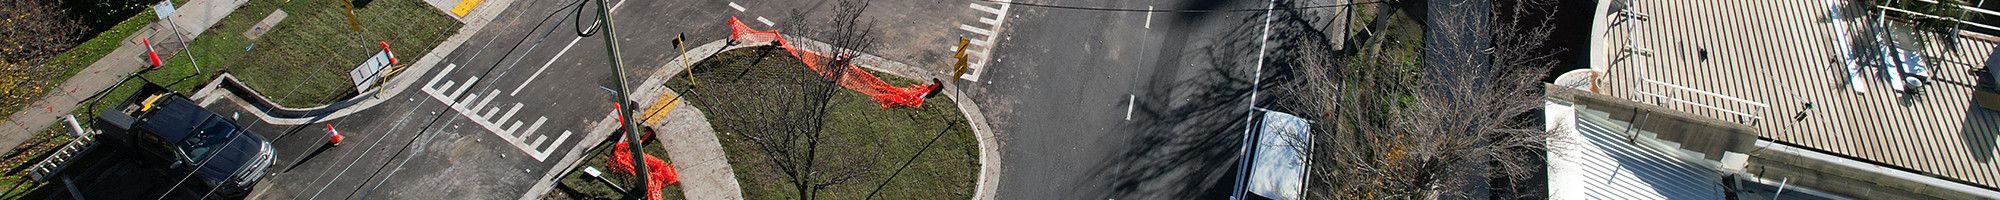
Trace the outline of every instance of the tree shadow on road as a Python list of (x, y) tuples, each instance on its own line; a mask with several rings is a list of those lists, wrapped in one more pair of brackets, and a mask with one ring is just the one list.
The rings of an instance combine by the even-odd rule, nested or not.
[[(1270, 23), (1269, 43), (1262, 42), (1266, 17), (1261, 13), (1252, 15), (1218, 33), (1220, 37), (1188, 40), (1197, 48), (1185, 50), (1174, 48), (1163, 50), (1163, 55), (1188, 54), (1192, 63), (1165, 66), (1188, 66), (1195, 73), (1156, 73), (1141, 95), (1170, 97), (1161, 102), (1141, 102), (1135, 106), (1137, 115), (1119, 129), (1132, 136), (1121, 146), (1130, 147), (1114, 154), (1099, 166), (1092, 166), (1093, 183), (1105, 183), (1109, 192), (1100, 198), (1139, 199), (1225, 199), (1236, 186), (1237, 171), (1251, 109), (1248, 100), (1256, 89), (1257, 106), (1282, 111), (1295, 107), (1285, 99), (1287, 88), (1303, 82), (1296, 74), (1299, 61), (1329, 54), (1300, 51), (1303, 47), (1331, 47), (1333, 39), (1316, 24), (1325, 24), (1333, 18), (1294, 11), (1276, 12)], [(1262, 80), (1253, 80), (1261, 53), (1264, 59)], [(1174, 20), (1215, 20), (1178, 18)], [(1292, 6), (1281, 2), (1280, 9)]]

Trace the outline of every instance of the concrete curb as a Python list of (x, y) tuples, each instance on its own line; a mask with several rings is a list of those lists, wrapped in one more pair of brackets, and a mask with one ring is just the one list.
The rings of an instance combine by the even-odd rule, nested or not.
[[(955, 83), (946, 82), (944, 86), (953, 91), (944, 93), (954, 101), (976, 136), (980, 151), (979, 160), (980, 164), (973, 199), (995, 199), (998, 183), (1000, 158), (998, 154), (1000, 145), (981, 111), (970, 99), (962, 94)], [(663, 83), (686, 69), (687, 64), (698, 62), (723, 51), (760, 46), (769, 44), (749, 44), (727, 45), (728, 40), (716, 40), (689, 50), (688, 54), (665, 64), (642, 82), (640, 90), (634, 92), (633, 99), (637, 104), (650, 106), (655, 97), (664, 93), (673, 93)], [(892, 75), (921, 80), (925, 77), (945, 78), (947, 72), (931, 72), (925, 69), (889, 60), (879, 56), (864, 53), (856, 56), (855, 63), (869, 69), (884, 72)], [(684, 157), (678, 153), (670, 155), (678, 170), (682, 170), (684, 191), (699, 191), (696, 184), (691, 184), (690, 170), (715, 170), (715, 168), (701, 168), (696, 166), (720, 164), (723, 170), (729, 169), (725, 157)], [(669, 121), (659, 124), (647, 124), (651, 126), (670, 124), (675, 121), (686, 120), (699, 120), (700, 124), (707, 124), (699, 110), (682, 102), (676, 110), (669, 113)], [(785, 39), (802, 48), (813, 49), (834, 49), (831, 45), (807, 38), (785, 34)], [(725, 195), (715, 199), (741, 199), (740, 184), (735, 181), (732, 172), (724, 185), (731, 186), (721, 190)], [(720, 152), (720, 142), (715, 142), (712, 127), (698, 125), (693, 132), (709, 132), (706, 138), (693, 138), (705, 144), (693, 144), (706, 146)], [(684, 147), (689, 145), (666, 145), (670, 153), (678, 152), (676, 146)], [(696, 198), (695, 192), (687, 192), (690, 199), (712, 199), (707, 197)], [(661, 138), (665, 141), (676, 142), (671, 138)], [(726, 156), (719, 153), (713, 156)]]

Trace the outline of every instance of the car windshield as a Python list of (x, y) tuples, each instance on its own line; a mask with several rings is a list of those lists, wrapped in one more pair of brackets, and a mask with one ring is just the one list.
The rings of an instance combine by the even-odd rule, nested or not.
[(188, 160), (192, 162), (199, 162), (206, 159), (211, 154), (222, 145), (226, 143), (231, 135), (238, 129), (235, 126), (219, 118), (210, 118), (195, 129), (195, 132), (181, 141), (176, 146), (186, 155)]

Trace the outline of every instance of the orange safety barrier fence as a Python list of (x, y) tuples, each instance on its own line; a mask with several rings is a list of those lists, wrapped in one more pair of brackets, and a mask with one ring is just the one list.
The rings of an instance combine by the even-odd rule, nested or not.
[[(940, 83), (934, 80), (932, 84), (919, 84), (901, 87), (897, 87), (885, 82), (878, 77), (849, 62), (838, 62), (845, 67), (845, 71), (838, 79), (838, 83), (845, 88), (868, 95), (884, 108), (890, 108), (895, 106), (912, 107), (921, 106), (925, 98), (935, 94), (941, 88)], [(822, 65), (821, 59), (826, 59), (827, 57), (812, 51), (794, 48), (789, 42), (785, 41), (779, 31), (775, 30), (764, 31), (756, 30), (743, 23), (735, 17), (731, 17), (728, 22), (731, 29), (731, 40), (743, 42), (772, 42), (788, 51), (792, 55), (802, 61), (810, 68), (822, 76), (832, 76), (834, 73)]]
[[(663, 199), (661, 191), (665, 185), (676, 184), (679, 182), (678, 175), (672, 165), (657, 157), (652, 155), (645, 155), (644, 159), (647, 165), (648, 178), (647, 187), (647, 199), (656, 200)], [(631, 163), (630, 150), (626, 142), (621, 141), (614, 144), (613, 154), (611, 159), (607, 159), (607, 167), (613, 171), (626, 174), (634, 174), (634, 167)]]

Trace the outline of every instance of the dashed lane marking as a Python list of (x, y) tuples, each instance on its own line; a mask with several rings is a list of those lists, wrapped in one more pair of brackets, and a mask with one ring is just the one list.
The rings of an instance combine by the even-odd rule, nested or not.
[(1136, 95), (1128, 95), (1128, 108), (1126, 113), (1125, 114), (1125, 120), (1130, 121), (1131, 119), (1134, 108), (1136, 105)]
[(744, 12), (746, 9), (735, 2), (729, 2), (728, 5), (729, 6), (734, 9), (740, 12)]
[(771, 21), (764, 17), (763, 17), (760, 16), (756, 18), (756, 20), (770, 27), (775, 27), (775, 24)]

